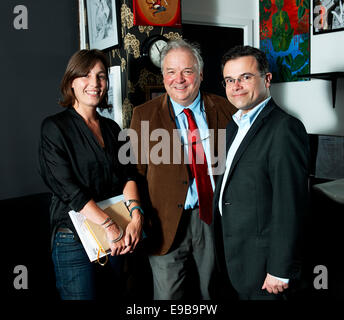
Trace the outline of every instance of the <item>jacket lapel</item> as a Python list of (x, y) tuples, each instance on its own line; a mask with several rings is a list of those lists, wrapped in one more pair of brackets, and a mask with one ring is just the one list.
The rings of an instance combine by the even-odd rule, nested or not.
[(171, 102), (169, 102), (169, 98), (167, 94), (164, 94), (163, 101), (161, 106), (159, 106), (159, 115), (161, 123), (157, 128), (162, 128), (168, 132), (168, 136), (170, 140), (169, 142), (170, 148), (170, 159), (171, 163), (184, 163), (184, 149), (179, 136), (177, 133), (177, 128), (175, 120), (175, 116)]
[[(236, 121), (231, 120), (227, 126), (226, 131), (226, 149), (224, 157), (225, 157), (224, 161), (226, 161), (229, 148), (233, 141), (236, 135), (238, 127), (235, 122)], [(219, 175), (216, 181), (216, 187), (214, 195), (214, 209), (216, 205), (216, 209), (217, 207), (218, 199), (223, 179), (224, 175), (225, 168), (226, 168), (224, 164), (223, 173)]]
[(206, 114), (206, 118), (208, 125), (209, 129), (217, 129), (218, 125), (218, 116), (216, 108), (214, 108), (214, 104), (213, 101), (206, 96), (202, 95), (203, 106)]
[(159, 113), (162, 124), (161, 128), (163, 128), (167, 130), (171, 135), (174, 128), (176, 130), (175, 117), (172, 106), (169, 106), (168, 99), (168, 95), (164, 94), (163, 98), (162, 106), (159, 106)]
[(235, 121), (230, 121), (226, 129), (226, 156), (230, 147), (233, 142), (238, 130), (238, 127)]

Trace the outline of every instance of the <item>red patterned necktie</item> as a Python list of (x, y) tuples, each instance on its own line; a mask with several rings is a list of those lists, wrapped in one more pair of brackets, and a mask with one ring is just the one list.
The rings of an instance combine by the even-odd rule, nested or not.
[(213, 191), (209, 174), (208, 173), (208, 167), (207, 162), (199, 132), (197, 125), (194, 119), (192, 111), (188, 108), (184, 108), (183, 112), (186, 114), (189, 128), (188, 133), (188, 141), (189, 151), (188, 151), (190, 162), (190, 168), (192, 173), (196, 180), (196, 184), (198, 196), (199, 206), (199, 213), (200, 219), (209, 224), (211, 223), (212, 219), (212, 209)]

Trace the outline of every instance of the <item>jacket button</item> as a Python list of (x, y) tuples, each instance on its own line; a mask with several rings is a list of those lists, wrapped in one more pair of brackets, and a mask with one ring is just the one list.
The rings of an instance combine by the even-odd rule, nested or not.
[(187, 181), (186, 181), (181, 182), (185, 185), (189, 182)]
[(229, 202), (225, 202), (224, 205), (227, 205), (225, 206), (230, 205), (232, 204)]
[(178, 204), (178, 208), (183, 208), (183, 205), (182, 204)]

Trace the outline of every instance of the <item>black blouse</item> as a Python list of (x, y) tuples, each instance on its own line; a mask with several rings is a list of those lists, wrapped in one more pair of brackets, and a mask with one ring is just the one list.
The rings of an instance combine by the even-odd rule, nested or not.
[(102, 148), (98, 141), (81, 116), (71, 107), (62, 112), (47, 118), (43, 121), (41, 128), (41, 137), (39, 147), (39, 153), (40, 173), (45, 183), (51, 190), (53, 194), (50, 210), (50, 220), (53, 233), (59, 227), (67, 227), (75, 231), (68, 214), (70, 210), (80, 211), (91, 198), (96, 202), (123, 193), (124, 184), (130, 180), (136, 180), (136, 170), (134, 166), (121, 164), (118, 158), (119, 148), (126, 142), (118, 141), (118, 135), (121, 129), (115, 122), (98, 114), (101, 132), (106, 147)]

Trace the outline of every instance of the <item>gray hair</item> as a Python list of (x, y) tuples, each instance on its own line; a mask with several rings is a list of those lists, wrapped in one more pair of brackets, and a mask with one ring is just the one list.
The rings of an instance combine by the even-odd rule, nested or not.
[(178, 40), (173, 40), (169, 41), (167, 45), (162, 49), (161, 56), (161, 70), (163, 73), (163, 68), (164, 60), (166, 56), (171, 50), (178, 49), (184, 49), (189, 51), (195, 58), (197, 62), (197, 67), (199, 72), (202, 72), (203, 70), (204, 63), (202, 57), (201, 58), (201, 53), (199, 45), (195, 43), (191, 43), (183, 39), (176, 39)]

